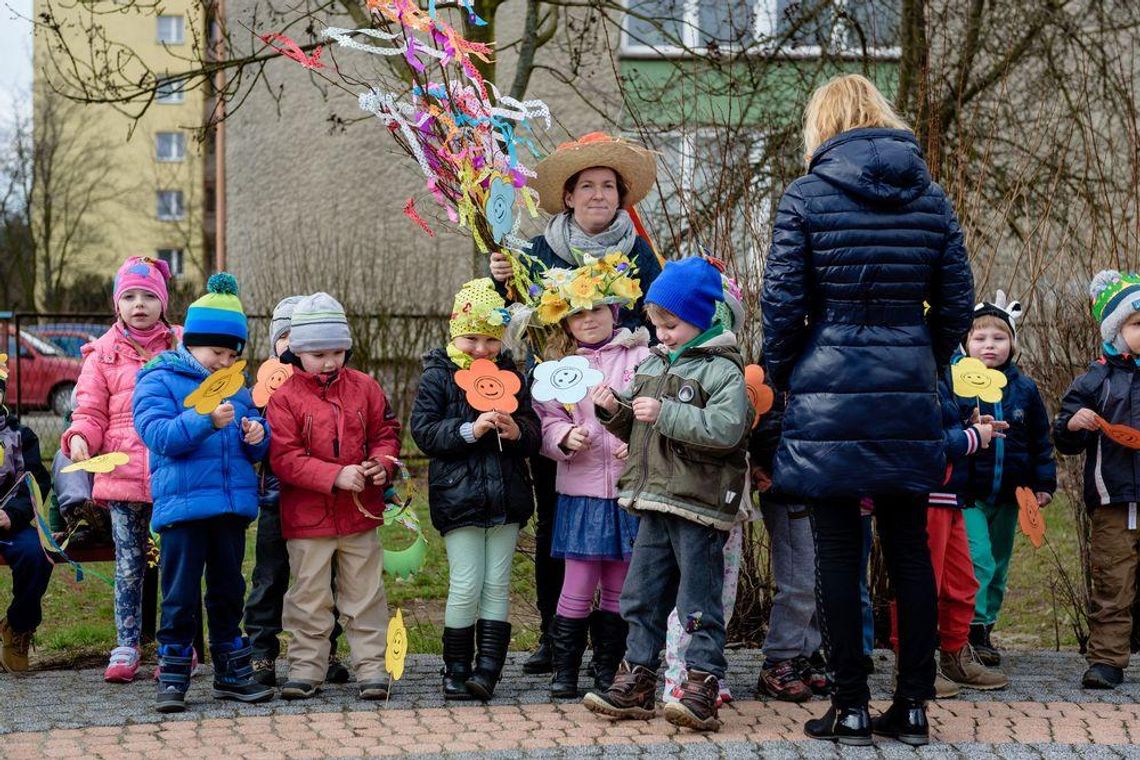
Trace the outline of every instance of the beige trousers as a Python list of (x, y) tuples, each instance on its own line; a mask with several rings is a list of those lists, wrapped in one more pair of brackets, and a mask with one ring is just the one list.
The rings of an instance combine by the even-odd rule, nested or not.
[[(383, 552), (377, 530), (368, 530), (360, 533), (342, 536), (287, 540), (287, 546), (293, 582), (285, 596), (282, 623), (283, 629), (292, 636), (288, 649), (289, 679), (318, 683), (325, 681), (330, 645), (329, 637), (334, 627), (334, 604), (339, 611), (351, 654), (351, 660), (358, 682), (386, 679), (384, 659), (389, 615), (382, 577)], [(337, 564), (335, 599), (332, 587), (332, 570), (334, 560)]]

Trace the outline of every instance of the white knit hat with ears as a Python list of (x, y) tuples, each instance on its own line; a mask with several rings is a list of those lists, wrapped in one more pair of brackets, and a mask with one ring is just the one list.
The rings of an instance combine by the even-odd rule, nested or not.
[(1005, 291), (998, 289), (993, 302), (981, 302), (975, 305), (972, 320), (985, 316), (993, 316), (1001, 320), (1009, 327), (1012, 337), (1016, 342), (1017, 332), (1016, 325), (1023, 313), (1023, 306), (1017, 300), (1009, 301)]

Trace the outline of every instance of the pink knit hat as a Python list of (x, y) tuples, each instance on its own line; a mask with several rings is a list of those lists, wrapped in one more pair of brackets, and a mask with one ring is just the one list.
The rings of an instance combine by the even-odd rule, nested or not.
[(164, 315), (168, 305), (168, 293), (166, 281), (172, 276), (167, 262), (140, 256), (130, 256), (120, 267), (114, 279), (113, 299), (117, 310), (117, 302), (123, 293), (134, 288), (142, 289), (153, 294), (160, 300)]

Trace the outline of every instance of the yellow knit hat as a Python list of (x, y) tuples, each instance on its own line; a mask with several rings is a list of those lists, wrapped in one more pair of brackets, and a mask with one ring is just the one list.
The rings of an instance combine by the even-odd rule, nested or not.
[(495, 289), (493, 281), (489, 278), (480, 278), (465, 283), (455, 297), (449, 325), (451, 338), (467, 335), (482, 335), (502, 340), (510, 319), (504, 299)]

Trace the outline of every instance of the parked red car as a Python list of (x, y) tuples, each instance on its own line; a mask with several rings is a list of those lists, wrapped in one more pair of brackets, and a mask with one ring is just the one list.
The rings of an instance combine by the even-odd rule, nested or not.
[(80, 373), (82, 361), (65, 355), (59, 347), (26, 331), (20, 330), (18, 345), (15, 328), (10, 326), (8, 330), (7, 350), (9, 375), (5, 403), (12, 408), (19, 406), (21, 410), (49, 410), (61, 416), (69, 409), (71, 395)]
[(65, 355), (75, 358), (82, 358), (81, 348), (88, 343), (93, 342), (108, 329), (108, 324), (86, 323), (52, 323), (41, 325), (29, 325), (25, 329), (36, 336), (52, 343), (62, 349)]

